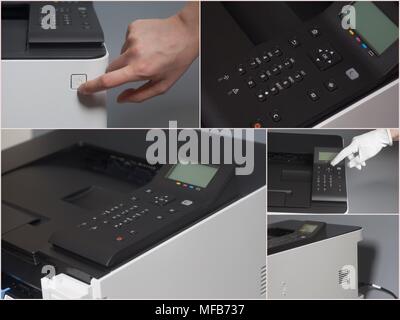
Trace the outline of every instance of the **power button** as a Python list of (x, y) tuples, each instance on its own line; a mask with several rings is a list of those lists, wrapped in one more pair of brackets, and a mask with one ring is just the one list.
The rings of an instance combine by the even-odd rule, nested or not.
[(71, 89), (76, 90), (80, 87), (80, 85), (86, 82), (87, 82), (87, 75), (85, 74), (72, 74), (70, 80), (70, 85)]

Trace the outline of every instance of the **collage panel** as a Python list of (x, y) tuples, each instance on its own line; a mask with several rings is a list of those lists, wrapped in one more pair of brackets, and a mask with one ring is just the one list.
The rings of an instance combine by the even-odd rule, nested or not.
[(220, 318), (253, 319), (278, 300), (351, 300), (398, 299), (400, 283), (399, 200), (399, 1), (149, 1), (40, 1), (1, 0), (1, 217), (0, 306), (4, 300), (138, 300), (135, 311), (149, 313), (142, 318)]
[(265, 299), (266, 224), (265, 205), (266, 201), (265, 172), (265, 132), (249, 129), (201, 131), (192, 129), (174, 130), (25, 130), (10, 130), (3, 130), (2, 171), (2, 260), (2, 286), (8, 299)]
[(399, 220), (398, 215), (282, 215), (268, 214), (267, 299), (398, 299), (399, 289)]
[[(2, 1), (2, 128), (149, 128), (170, 127), (169, 121), (174, 121), (174, 127), (193, 128), (199, 127), (199, 2), (165, 1), (160, 2), (150, 1), (40, 2)], [(29, 95), (29, 104), (25, 99)]]
[(268, 133), (268, 183), (268, 212), (332, 214), (375, 214), (398, 214), (399, 196), (399, 158), (398, 129), (377, 129), (373, 130), (349, 129), (270, 129)]
[(323, 1), (202, 1), (201, 71), (202, 90), (201, 96), (202, 126), (207, 127), (248, 127), (283, 128), (306, 127), (355, 128), (399, 127), (398, 44), (398, 3), (394, 1), (335, 1), (331, 2)]

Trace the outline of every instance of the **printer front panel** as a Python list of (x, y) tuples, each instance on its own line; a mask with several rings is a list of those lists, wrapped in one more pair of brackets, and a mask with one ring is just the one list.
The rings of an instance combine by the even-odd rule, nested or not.
[(90, 60), (2, 60), (2, 127), (28, 128), (102, 128), (107, 126), (106, 102), (106, 92), (101, 92), (89, 97), (79, 97), (77, 90), (78, 83), (95, 78), (104, 73), (108, 63), (108, 54), (102, 58)]

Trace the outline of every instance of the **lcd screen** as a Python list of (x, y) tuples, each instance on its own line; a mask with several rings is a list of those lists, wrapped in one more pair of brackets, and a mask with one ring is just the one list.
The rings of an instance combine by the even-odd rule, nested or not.
[(374, 4), (368, 1), (361, 1), (354, 4), (356, 18), (355, 23), (355, 29), (357, 32), (369, 46), (374, 50), (376, 54), (380, 55), (398, 39), (399, 33), (398, 27)]
[(308, 224), (304, 224), (299, 230), (299, 232), (304, 233), (311, 233), (315, 231), (317, 227), (317, 225)]
[(338, 153), (332, 152), (319, 152), (319, 161), (330, 161), (334, 159), (334, 158), (337, 154)]
[(211, 166), (199, 164), (177, 164), (168, 172), (167, 177), (169, 179), (204, 188), (208, 185), (218, 170), (218, 168)]

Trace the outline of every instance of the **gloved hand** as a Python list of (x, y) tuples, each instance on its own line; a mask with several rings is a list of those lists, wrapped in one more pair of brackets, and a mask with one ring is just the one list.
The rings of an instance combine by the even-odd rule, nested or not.
[(380, 152), (382, 148), (393, 144), (392, 138), (389, 129), (378, 129), (353, 138), (351, 144), (345, 148), (331, 161), (331, 165), (334, 166), (343, 160), (347, 157), (349, 161), (347, 165), (350, 168), (356, 167), (359, 171), (366, 165), (365, 161), (373, 157)]

